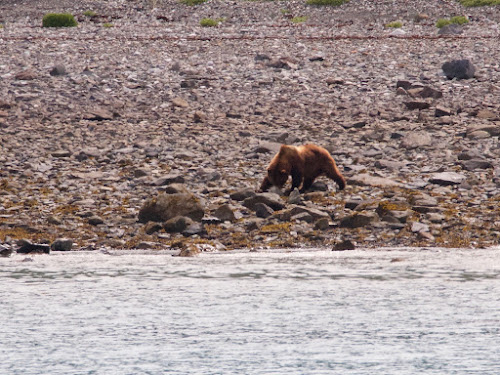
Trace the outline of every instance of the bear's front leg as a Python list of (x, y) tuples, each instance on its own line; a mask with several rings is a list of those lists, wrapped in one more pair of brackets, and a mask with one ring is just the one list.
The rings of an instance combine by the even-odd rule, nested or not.
[(299, 170), (295, 169), (294, 168), (291, 172), (292, 180), (292, 186), (290, 190), (291, 191), (292, 191), (296, 188), (299, 188), (302, 182), (302, 178), (303, 178), (302, 174)]

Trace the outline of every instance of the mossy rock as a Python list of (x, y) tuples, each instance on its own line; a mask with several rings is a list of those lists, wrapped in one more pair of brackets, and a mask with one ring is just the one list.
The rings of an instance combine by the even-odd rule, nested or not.
[(68, 13), (49, 13), (44, 16), (42, 20), (42, 27), (74, 27), (78, 25), (78, 24), (73, 15)]

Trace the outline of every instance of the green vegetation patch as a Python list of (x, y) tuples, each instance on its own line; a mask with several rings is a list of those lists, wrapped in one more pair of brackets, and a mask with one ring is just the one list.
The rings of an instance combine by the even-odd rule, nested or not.
[(180, 0), (180, 3), (190, 6), (194, 6), (202, 4), (207, 1), (205, 0)]
[(78, 25), (78, 24), (73, 15), (68, 13), (49, 13), (44, 16), (42, 20), (42, 27), (74, 27)]
[(291, 22), (296, 23), (301, 23), (305, 22), (308, 18), (307, 16), (299, 16), (291, 18)]
[(464, 16), (455, 16), (449, 19), (443, 18), (438, 19), (436, 23), (436, 28), (441, 28), (447, 25), (454, 24), (462, 25), (467, 23), (470, 21)]
[(468, 23), (470, 21), (464, 16), (454, 16), (456, 17), (452, 17), (450, 20), (452, 24), (458, 24), (460, 25)]
[(219, 22), (220, 21), (209, 18), (204, 18), (200, 20), (200, 25), (203, 27), (213, 27), (218, 26)]
[(451, 20), (443, 18), (441, 18), (437, 20), (436, 25), (437, 28), (441, 28), (450, 24), (451, 24)]
[(83, 12), (83, 15), (89, 17), (93, 17), (97, 15), (96, 12), (95, 12), (91, 10), (86, 10), (88, 11)]
[(343, 4), (348, 2), (350, 0), (307, 0), (306, 3), (306, 4), (310, 5), (327, 6), (339, 6)]
[(401, 28), (403, 25), (403, 23), (399, 21), (395, 21), (393, 22), (392, 22), (385, 24), (385, 27), (388, 28)]
[(109, 28), (113, 27), (113, 24), (109, 23), (104, 23), (101, 25), (105, 28)]
[(459, 0), (460, 4), (466, 7), (470, 7), (489, 6), (500, 5), (500, 0)]

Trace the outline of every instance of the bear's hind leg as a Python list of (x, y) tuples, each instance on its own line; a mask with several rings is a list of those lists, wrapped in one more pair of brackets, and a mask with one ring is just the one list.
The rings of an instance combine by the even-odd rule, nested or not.
[(329, 178), (333, 180), (338, 184), (339, 188), (339, 190), (343, 190), (345, 187), (346, 183), (345, 179), (340, 172), (334, 161), (332, 160), (324, 169), (324, 174)]

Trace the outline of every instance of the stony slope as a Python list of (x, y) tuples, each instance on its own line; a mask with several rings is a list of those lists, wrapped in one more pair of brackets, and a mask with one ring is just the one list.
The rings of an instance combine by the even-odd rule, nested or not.
[[(140, 1), (85, 1), (77, 3), (54, 1), (18, 1), (15, 6), (0, 0), (0, 191), (0, 243), (11, 247), (19, 237), (48, 243), (59, 237), (71, 237), (79, 249), (103, 246), (161, 248), (199, 242), (207, 248), (282, 246), (331, 246), (348, 239), (360, 246), (407, 245), (446, 246), (485, 246), (497, 244), (500, 233), (498, 216), (500, 135), (498, 39), (499, 7), (464, 9), (456, 1), (352, 1), (339, 8), (313, 8), (300, 1), (269, 2), (213, 1), (192, 8), (173, 1), (144, 2)], [(301, 196), (293, 206), (286, 198), (272, 197), (285, 205), (283, 210), (257, 211), (235, 198), (234, 193), (257, 189), (269, 162), (280, 143), (299, 144), (312, 141), (329, 149), (348, 179), (348, 189), (336, 194), (334, 183), (322, 178), (314, 191)], [(145, 201), (160, 192), (192, 191), (204, 206), (205, 219), (183, 234), (166, 232), (162, 227), (138, 222), (138, 212)], [(447, 80), (440, 67), (445, 61), (467, 57), (476, 67), (475, 79)], [(79, 18), (79, 27), (69, 29), (41, 29), (41, 18), (47, 11), (69, 11)], [(438, 36), (435, 19), (465, 14), (472, 20), (456, 34)], [(202, 17), (225, 18), (217, 28), (201, 28), (198, 22)], [(396, 30), (385, 28), (384, 23), (401, 19), (404, 28)], [(309, 16), (304, 24), (291, 23), (290, 16)], [(97, 12), (95, 18), (82, 15), (85, 9)]]

